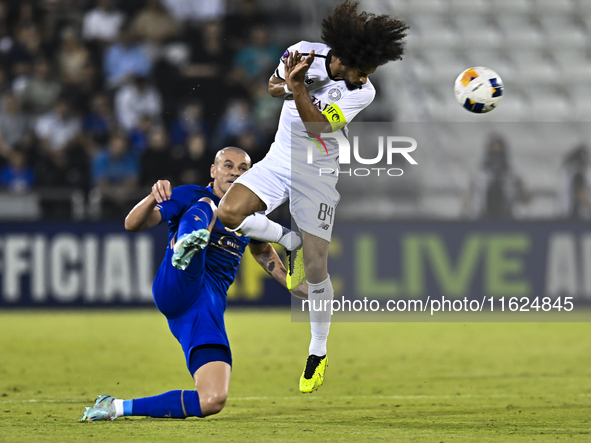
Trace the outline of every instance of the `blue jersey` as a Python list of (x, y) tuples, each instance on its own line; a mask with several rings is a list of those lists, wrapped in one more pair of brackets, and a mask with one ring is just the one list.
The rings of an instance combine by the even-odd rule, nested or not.
[[(206, 249), (205, 272), (205, 279), (226, 294), (235, 277), (237, 269), (246, 247), (251, 240), (226, 228), (217, 218)], [(173, 189), (171, 199), (158, 205), (163, 221), (168, 221), (169, 228), (168, 249), (172, 248), (178, 230), (178, 226), (182, 216), (190, 207), (203, 197), (209, 198), (218, 206), (220, 198), (214, 195), (211, 186), (205, 188), (195, 185), (183, 185)], [(261, 243), (255, 240), (251, 241)]]

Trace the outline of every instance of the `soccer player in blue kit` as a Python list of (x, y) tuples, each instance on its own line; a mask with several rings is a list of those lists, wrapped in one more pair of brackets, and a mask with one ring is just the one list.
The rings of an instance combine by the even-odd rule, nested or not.
[[(121, 416), (148, 416), (162, 418), (202, 417), (219, 413), (224, 406), (228, 395), (232, 361), (230, 347), (224, 324), (224, 313), (226, 306), (226, 294), (235, 277), (239, 263), (247, 245), (256, 261), (273, 277), (285, 287), (287, 272), (273, 247), (268, 243), (253, 240), (227, 229), (216, 217), (217, 204), (236, 179), (250, 168), (251, 161), (247, 153), (236, 147), (228, 147), (219, 151), (211, 168), (212, 183), (208, 186), (186, 185), (172, 189), (169, 181), (159, 180), (152, 188), (151, 194), (135, 206), (124, 221), (127, 230), (137, 232), (157, 225), (163, 221), (169, 221), (169, 239), (165, 257), (156, 275), (153, 286), (154, 303), (166, 317), (171, 331), (180, 343), (186, 358), (187, 366), (195, 381), (195, 390), (177, 390), (150, 397), (127, 400), (101, 394), (93, 407), (87, 407), (81, 421), (112, 420)], [(302, 285), (290, 293), (305, 299), (308, 287)]]

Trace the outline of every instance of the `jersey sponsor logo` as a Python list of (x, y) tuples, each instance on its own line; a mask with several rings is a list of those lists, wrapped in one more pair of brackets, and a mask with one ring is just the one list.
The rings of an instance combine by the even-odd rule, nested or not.
[(326, 110), (328, 106), (328, 104), (322, 104), (322, 101), (315, 96), (313, 95), (310, 96), (313, 104), (314, 105), (322, 112)]
[(342, 95), (341, 91), (337, 88), (332, 88), (328, 93), (329, 98), (334, 102), (339, 101), (342, 96)]
[(347, 123), (346, 119), (344, 114), (338, 105), (332, 104), (321, 113), (326, 116), (330, 124), (333, 131), (337, 131), (346, 125)]
[(240, 245), (236, 243), (236, 239), (232, 237), (228, 236), (223, 236), (217, 241), (218, 245), (226, 247), (231, 247), (231, 248), (240, 250)]

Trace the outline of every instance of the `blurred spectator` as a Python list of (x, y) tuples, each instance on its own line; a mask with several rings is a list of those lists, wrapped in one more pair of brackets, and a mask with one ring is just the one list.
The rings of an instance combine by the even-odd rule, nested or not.
[(244, 100), (236, 100), (231, 102), (221, 119), (216, 129), (212, 142), (213, 146), (227, 146), (229, 142), (242, 133), (251, 131), (256, 132), (255, 124), (249, 103)]
[(77, 82), (67, 82), (63, 83), (63, 91), (61, 95), (67, 98), (73, 107), (83, 112), (85, 112), (90, 109), (90, 103), (93, 95), (98, 91), (103, 89), (100, 75), (95, 66), (91, 63), (86, 63), (81, 69), (81, 73)]
[(283, 100), (277, 100), (269, 94), (267, 82), (258, 82), (252, 85), (251, 89), (253, 104), (253, 110), (257, 125), (261, 130), (270, 136), (274, 135), (277, 128), (276, 116), (280, 113), (283, 105)]
[(177, 166), (175, 158), (175, 152), (169, 148), (166, 132), (163, 127), (157, 126), (150, 131), (148, 147), (143, 153), (141, 157), (141, 164), (140, 185), (148, 187), (160, 179), (166, 179), (174, 183), (177, 170)]
[(107, 217), (120, 217), (125, 216), (130, 196), (134, 191), (138, 181), (139, 167), (137, 159), (129, 150), (126, 135), (119, 133), (114, 133), (109, 141), (108, 147), (104, 148), (92, 161), (92, 179), (95, 186), (99, 191), (103, 201), (102, 208), (103, 215)]
[(82, 35), (84, 39), (97, 42), (101, 44), (107, 44), (112, 43), (118, 38), (120, 30), (125, 20), (125, 15), (121, 12), (114, 9), (112, 0), (97, 0), (95, 8), (86, 13), (83, 20)]
[(181, 111), (176, 119), (171, 126), (170, 133), (170, 140), (173, 145), (184, 145), (188, 136), (194, 134), (207, 134), (208, 130), (208, 126), (203, 117), (203, 106), (201, 102), (195, 101), (186, 105)]
[(122, 30), (118, 42), (109, 47), (104, 56), (104, 71), (108, 85), (112, 87), (120, 86), (127, 80), (135, 75), (140, 76), (146, 76), (150, 74), (152, 67), (151, 62), (146, 51), (133, 34), (128, 30)]
[(149, 115), (142, 115), (137, 125), (130, 131), (129, 135), (129, 139), (131, 144), (131, 151), (139, 157), (147, 149), (149, 140), (149, 136), (153, 126), (152, 117)]
[[(272, 68), (266, 68), (268, 41), (264, 30), (254, 31), (267, 21), (253, 0), (39, 0), (0, 0), (0, 158), (1, 186), (28, 187), (34, 181), (38, 187), (76, 187), (88, 190), (95, 179), (100, 199), (124, 202), (125, 186), (133, 188), (140, 177), (139, 158), (147, 169), (141, 176), (142, 180), (154, 180), (163, 174), (186, 183), (206, 184), (209, 180), (210, 161), (203, 161), (213, 131), (220, 147), (232, 143), (244, 146), (255, 159), (267, 121), (274, 121), (277, 101), (263, 95)], [(135, 157), (135, 180), (106, 180), (114, 185), (103, 187), (90, 169), (113, 171), (131, 170), (129, 156)], [(42, 201), (44, 211), (69, 216), (69, 204), (58, 210), (56, 201)], [(115, 147), (98, 157), (93, 151), (110, 144), (112, 136)], [(233, 4), (232, 15), (226, 17), (226, 3)], [(252, 34), (254, 44), (241, 51)], [(26, 164), (27, 158), (34, 163), (34, 175)], [(119, 141), (116, 137), (123, 137), (123, 150)], [(178, 103), (186, 103), (180, 111)]]
[(136, 77), (134, 81), (120, 88), (115, 95), (115, 111), (119, 123), (126, 131), (130, 131), (139, 123), (140, 119), (143, 115), (148, 115), (154, 120), (160, 120), (162, 109), (161, 97), (159, 93), (148, 81), (146, 77)]
[(217, 20), (222, 19), (226, 12), (226, 0), (162, 0), (163, 7), (165, 7), (178, 23), (183, 23), (187, 21), (192, 21), (201, 22), (211, 20)]
[(55, 105), (53, 111), (41, 116), (37, 121), (35, 128), (35, 132), (41, 143), (43, 149), (47, 152), (54, 153), (62, 151), (81, 134), (81, 124), (80, 120), (72, 111), (68, 102), (64, 99), (59, 99)]
[(248, 153), (252, 160), (253, 164), (261, 160), (265, 155), (268, 148), (268, 144), (263, 144), (259, 133), (254, 131), (254, 127), (250, 129), (246, 129), (229, 138), (226, 145), (239, 147)]
[(267, 80), (276, 67), (279, 60), (282, 54), (282, 49), (277, 45), (269, 41), (269, 36), (266, 27), (260, 25), (253, 28), (250, 37), (250, 45), (239, 51), (234, 58), (234, 65), (245, 75), (247, 82), (252, 82), (258, 80)]
[(7, 75), (6, 70), (1, 67), (0, 68), (0, 101), (4, 95), (12, 90), (11, 84)]
[(22, 112), (20, 103), (14, 94), (8, 92), (5, 96), (2, 102), (2, 106), (0, 112), (0, 136), (4, 144), (9, 148), (13, 148), (18, 143), (24, 140), (28, 135), (31, 128), (31, 123), (29, 117)]
[(0, 26), (7, 26), (9, 23), (9, 7), (8, 2), (9, 4), (10, 0), (6, 1), (0, 1)]
[(208, 115), (214, 122), (218, 120), (225, 107), (226, 97), (232, 92), (221, 86), (227, 73), (230, 69), (228, 51), (225, 42), (224, 32), (220, 22), (212, 21), (206, 23), (200, 28), (192, 27), (189, 33), (191, 44), (191, 63), (184, 67), (183, 73), (188, 80), (186, 89), (190, 91), (194, 97), (198, 97), (204, 104)]
[(84, 72), (84, 68), (90, 61), (90, 54), (78, 38), (75, 32), (72, 28), (67, 28), (62, 31), (62, 40), (61, 47), (58, 58), (61, 75), (62, 80), (67, 83), (80, 83)]
[(259, 26), (263, 26), (267, 24), (267, 17), (262, 13), (257, 5), (256, 0), (238, 0), (235, 10), (226, 16), (224, 23), (224, 27), (226, 31), (229, 48), (235, 51), (242, 49), (251, 37), (253, 28)]
[(524, 187), (522, 180), (514, 173), (510, 164), (508, 150), (505, 140), (498, 136), (492, 136), (486, 147), (482, 166), (474, 178), (472, 185), (472, 192), (468, 203), (473, 217), (488, 219), (515, 219), (515, 211), (517, 204), (528, 201), (529, 196)]
[(196, 184), (202, 186), (206, 186), (209, 182), (211, 178), (210, 174), (211, 162), (208, 158), (210, 154), (206, 154), (206, 140), (203, 134), (194, 133), (190, 135), (187, 140), (187, 150), (183, 157), (178, 162), (178, 177), (181, 184)]
[(82, 127), (84, 134), (97, 144), (104, 145), (108, 142), (109, 134), (116, 128), (116, 120), (108, 95), (103, 92), (99, 92), (92, 97), (90, 110), (86, 114), (83, 120)]
[(11, 47), (10, 52), (7, 57), (7, 61), (9, 69), (14, 69), (16, 64), (32, 64), (35, 59), (43, 55), (40, 51), (41, 40), (39, 31), (34, 24), (28, 24), (17, 27), (15, 34), (15, 39)]
[(33, 1), (19, 1), (19, 2), (13, 2), (13, 6), (16, 3), (18, 4), (18, 9), (19, 10), (15, 9), (16, 18), (16, 22), (17, 26), (26, 26), (40, 22), (42, 17), (42, 12), (38, 5)]
[(568, 153), (565, 158), (560, 171), (558, 199), (558, 214), (560, 217), (574, 220), (591, 218), (591, 195), (589, 187), (588, 169), (589, 163), (589, 155), (586, 145), (580, 145)]
[(20, 95), (20, 99), (25, 110), (37, 114), (46, 112), (50, 110), (56, 101), (60, 94), (62, 87), (58, 81), (52, 78), (51, 71), (51, 67), (49, 63), (46, 59), (42, 58), (36, 61), (35, 66), (35, 73), (33, 78), (25, 82), (24, 87)]
[(9, 8), (6, 1), (0, 1), (0, 65), (5, 66), (7, 62), (7, 57), (14, 43), (14, 39), (10, 33), (9, 24), (10, 24), (8, 12), (9, 12)]
[(160, 44), (180, 35), (180, 27), (176, 22), (161, 5), (160, 0), (147, 0), (147, 6), (135, 16), (131, 24), (131, 30), (138, 37), (151, 43)]
[(0, 188), (10, 189), (11, 191), (20, 192), (31, 189), (35, 184), (35, 174), (33, 169), (27, 162), (27, 155), (25, 151), (19, 148), (15, 148), (8, 154), (8, 164), (3, 167), (0, 171)]

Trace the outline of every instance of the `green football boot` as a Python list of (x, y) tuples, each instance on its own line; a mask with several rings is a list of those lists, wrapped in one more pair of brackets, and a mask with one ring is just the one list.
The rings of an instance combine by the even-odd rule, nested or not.
[(310, 393), (316, 391), (323, 383), (325, 371), (327, 367), (327, 355), (321, 357), (314, 355), (309, 355), (304, 372), (302, 374), (299, 385), (300, 392), (305, 393)]
[(301, 282), (305, 279), (305, 274), (303, 256), (303, 249), (300, 245), (300, 247), (292, 251), (286, 249), (287, 261), (287, 272), (286, 281), (287, 289), (291, 291), (299, 286)]
[(116, 399), (111, 396), (107, 395), (100, 395), (96, 401), (94, 407), (86, 407), (86, 410), (83, 415), (79, 422), (84, 422), (106, 420), (116, 420), (116, 411), (113, 402)]
[(173, 249), (174, 253), (172, 259), (172, 264), (176, 269), (185, 270), (188, 266), (193, 256), (196, 252), (205, 248), (209, 242), (210, 232), (206, 229), (200, 229), (181, 236), (176, 242)]

